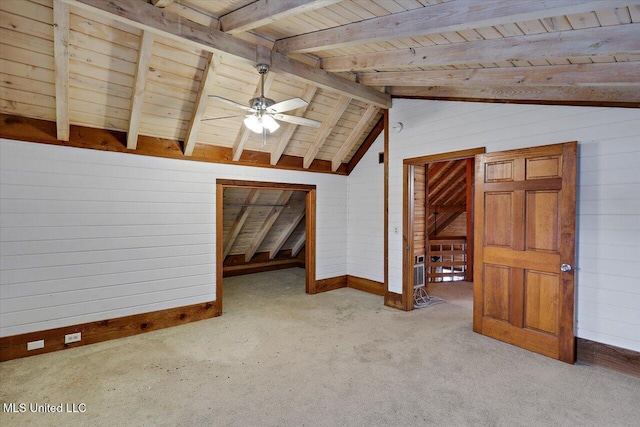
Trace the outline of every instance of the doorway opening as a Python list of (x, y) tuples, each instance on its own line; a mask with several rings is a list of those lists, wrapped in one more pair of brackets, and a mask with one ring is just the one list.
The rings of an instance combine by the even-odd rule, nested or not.
[(225, 277), (259, 273), (273, 270), (289, 268), (304, 268), (305, 293), (315, 293), (315, 238), (316, 186), (310, 185), (217, 179), (216, 184), (216, 293), (219, 306), (222, 307), (223, 281)]
[[(403, 255), (403, 308), (408, 311), (421, 304), (415, 301), (414, 294), (424, 297), (424, 293), (444, 298), (455, 298), (464, 300), (460, 293), (471, 292), (473, 277), (473, 205), (474, 156), (485, 152), (484, 148), (405, 159), (403, 166), (404, 172), (403, 233), (405, 244)], [(446, 284), (459, 281), (466, 283), (454, 286)], [(472, 306), (472, 300), (465, 301), (465, 305)]]

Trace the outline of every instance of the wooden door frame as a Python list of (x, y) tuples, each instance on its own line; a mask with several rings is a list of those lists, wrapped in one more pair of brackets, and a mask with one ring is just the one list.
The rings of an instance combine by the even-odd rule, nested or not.
[(305, 225), (306, 229), (305, 256), (305, 292), (311, 294), (316, 294), (316, 185), (267, 182), (221, 179), (216, 179), (216, 297), (219, 313), (222, 314), (223, 280), (223, 233), (224, 188), (239, 188), (256, 189), (302, 191), (306, 193), (305, 202), (306, 214)]
[[(412, 281), (413, 273), (413, 253), (414, 249), (413, 232), (413, 226), (415, 218), (414, 212), (415, 202), (413, 195), (414, 189), (415, 167), (437, 162), (446, 161), (468, 159), (474, 158), (476, 154), (483, 154), (487, 151), (485, 147), (475, 148), (452, 152), (408, 158), (403, 160), (403, 219), (402, 242), (403, 247), (402, 272), (402, 300), (401, 305), (403, 310), (408, 311), (413, 310), (413, 285)], [(473, 205), (467, 205), (467, 217), (471, 216), (468, 226), (467, 233), (473, 228)], [(471, 240), (467, 246), (468, 253), (473, 251), (473, 240)], [(471, 176), (475, 175), (472, 170)], [(471, 202), (473, 202), (473, 197), (471, 197)], [(469, 176), (469, 170), (466, 175)], [(473, 191), (473, 185), (470, 190)]]

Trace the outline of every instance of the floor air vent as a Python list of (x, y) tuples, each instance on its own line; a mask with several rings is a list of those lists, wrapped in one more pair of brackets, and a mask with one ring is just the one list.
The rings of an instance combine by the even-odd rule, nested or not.
[(423, 263), (419, 263), (414, 265), (414, 288), (419, 287), (421, 287), (425, 285), (425, 264)]

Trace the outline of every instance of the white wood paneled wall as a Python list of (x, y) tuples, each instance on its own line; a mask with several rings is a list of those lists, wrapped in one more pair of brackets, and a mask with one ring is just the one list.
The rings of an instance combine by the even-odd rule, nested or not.
[(380, 282), (384, 281), (383, 267), (384, 259), (383, 253), (384, 237), (383, 223), (384, 217), (384, 165), (378, 163), (378, 153), (384, 151), (384, 138), (382, 132), (349, 176), (348, 181), (348, 274)]
[(346, 177), (332, 175), (184, 161), (12, 141), (0, 140), (0, 337), (215, 300), (215, 178), (311, 184), (317, 185), (317, 252), (316, 277), (320, 279), (347, 274), (347, 208)]
[[(402, 159), (407, 158), (485, 146), (489, 152), (572, 141), (579, 141), (577, 281), (577, 336), (595, 341), (640, 351), (640, 271), (636, 266), (640, 256), (640, 109), (554, 106), (514, 105), (410, 100), (396, 99), (390, 113), (390, 123), (403, 122), (404, 130), (398, 134), (390, 133), (389, 264), (389, 291), (401, 293), (402, 234), (394, 234), (394, 227), (402, 228)], [(372, 187), (376, 180), (371, 177)]]

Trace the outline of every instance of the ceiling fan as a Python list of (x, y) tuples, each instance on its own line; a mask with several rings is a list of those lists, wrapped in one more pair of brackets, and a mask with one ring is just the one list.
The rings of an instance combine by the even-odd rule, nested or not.
[[(242, 104), (226, 98), (214, 95), (209, 95), (209, 97), (244, 110), (250, 114), (244, 115), (244, 123), (247, 128), (255, 133), (262, 134), (262, 141), (263, 147), (266, 143), (266, 134), (275, 132), (280, 126), (277, 121), (281, 121), (304, 126), (319, 127), (321, 122), (293, 115), (281, 114), (284, 112), (307, 106), (308, 102), (300, 98), (293, 98), (277, 103), (273, 100), (264, 96), (264, 86), (265, 76), (269, 70), (269, 66), (265, 64), (258, 64), (256, 68), (261, 77), (261, 87), (260, 96), (250, 100), (248, 106)], [(209, 118), (203, 119), (203, 121), (229, 118), (238, 116), (224, 116), (226, 117)]]

